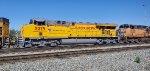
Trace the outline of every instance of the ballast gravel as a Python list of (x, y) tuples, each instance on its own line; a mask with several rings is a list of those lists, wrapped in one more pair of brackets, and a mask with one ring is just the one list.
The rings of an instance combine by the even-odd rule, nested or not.
[(14, 52), (6, 53), (8, 52), (2, 53), (1, 52), (0, 57), (11, 56), (24, 55), (37, 54), (51, 53), (62, 52), (70, 51), (74, 51), (87, 50), (91, 50), (95, 49), (93, 50), (100, 49), (105, 49), (118, 48), (123, 48), (128, 47), (133, 48), (131, 47), (135, 47), (139, 46), (137, 47), (142, 46), (150, 46), (150, 44), (135, 44), (137, 45), (131, 44), (133, 45), (123, 45), (119, 46), (121, 45), (117, 46), (108, 46), (102, 47), (98, 47), (94, 48), (96, 47), (92, 48), (83, 48), (69, 49), (65, 49), (51, 50), (40, 51), (28, 52)]
[[(38, 59), (34, 61), (33, 60), (29, 61), (25, 61), (10, 63), (5, 63), (0, 65), (0, 71), (150, 71), (150, 49), (144, 49), (142, 50), (134, 50), (118, 52), (104, 53), (94, 54), (82, 55), (76, 56), (72, 56), (53, 58), (48, 58)], [(140, 62), (138, 63), (135, 62), (135, 61), (138, 56)]]

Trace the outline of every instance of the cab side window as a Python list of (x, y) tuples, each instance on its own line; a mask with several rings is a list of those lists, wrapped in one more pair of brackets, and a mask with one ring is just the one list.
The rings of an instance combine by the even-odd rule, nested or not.
[(61, 21), (57, 21), (57, 24), (61, 24)]

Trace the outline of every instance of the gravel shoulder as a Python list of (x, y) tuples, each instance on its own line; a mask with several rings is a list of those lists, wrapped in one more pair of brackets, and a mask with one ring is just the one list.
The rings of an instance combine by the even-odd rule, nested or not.
[[(82, 55), (71, 57), (66, 57), (46, 58), (29, 61), (25, 61), (10, 63), (1, 64), (0, 67), (0, 71), (150, 71), (150, 49), (146, 49), (145, 51), (144, 49), (142, 50), (127, 51), (119, 52), (106, 53), (94, 54)], [(140, 58), (140, 63), (138, 63), (134, 62), (137, 56), (138, 57)]]

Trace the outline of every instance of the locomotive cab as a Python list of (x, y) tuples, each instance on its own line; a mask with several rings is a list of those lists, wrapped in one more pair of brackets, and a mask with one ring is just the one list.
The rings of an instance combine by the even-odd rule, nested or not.
[(150, 38), (150, 27), (147, 27), (145, 33), (146, 31), (146, 37)]
[(20, 45), (26, 47), (31, 46), (52, 46), (57, 44), (61, 44), (59, 43), (60, 39), (64, 38), (68, 38), (68, 33), (69, 27), (68, 29), (69, 24), (68, 26), (63, 26), (68, 24), (68, 22), (64, 21), (52, 21), (43, 19), (39, 19), (37, 18), (35, 19), (31, 19), (28, 25), (23, 25), (21, 29), (21, 36), (23, 40), (24, 41), (20, 43), (24, 43)]

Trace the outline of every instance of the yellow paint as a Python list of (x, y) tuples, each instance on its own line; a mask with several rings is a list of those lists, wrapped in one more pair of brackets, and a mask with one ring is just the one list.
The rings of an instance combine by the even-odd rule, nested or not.
[[(33, 25), (35, 24), (28, 24), (30, 25), (22, 26), (21, 31), (21, 36), (27, 38), (42, 38), (40, 37), (45, 38), (59, 38), (57, 37), (62, 38), (67, 38), (68, 36), (68, 30), (69, 28), (65, 26), (39, 26)], [(40, 29), (38, 28), (40, 27), (44, 28), (43, 27), (46, 29)], [(35, 27), (39, 27), (37, 28)]]
[[(71, 25), (71, 24), (67, 26), (60, 25), (56, 25), (48, 26), (47, 25), (43, 26), (39, 26), (32, 24), (30, 24), (22, 26), (21, 31), (21, 36), (24, 38), (61, 38), (76, 37), (116, 37), (116, 30), (114, 29), (108, 29), (106, 28), (102, 30), (102, 29), (97, 28), (98, 25), (98, 27), (105, 26), (103, 23), (103, 25), (97, 24), (99, 25), (93, 24), (86, 24), (76, 23), (75, 25)], [(106, 24), (106, 26), (115, 26), (116, 28), (116, 25)]]
[(0, 35), (0, 37), (9, 37), (9, 24), (7, 23), (4, 24), (4, 22), (0, 22), (0, 27), (2, 27), (2, 35)]

